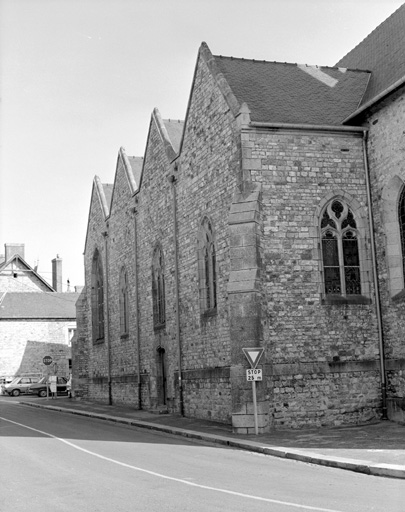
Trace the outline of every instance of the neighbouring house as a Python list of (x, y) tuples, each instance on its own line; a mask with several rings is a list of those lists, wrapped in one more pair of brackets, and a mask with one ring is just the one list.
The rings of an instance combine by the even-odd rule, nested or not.
[(242, 348), (264, 349), (259, 365), (264, 379), (256, 384), (259, 429), (355, 424), (389, 414), (392, 402), (405, 396), (405, 4), (332, 68), (214, 56), (204, 42), (199, 51), (185, 121), (163, 120), (157, 109), (152, 113), (144, 158), (128, 157), (122, 147), (119, 151), (113, 184), (106, 185), (94, 178), (85, 245), (85, 287), (77, 303), (78, 335), (73, 347), (73, 388), (77, 397), (150, 409), (162, 408), (188, 416), (230, 423), (236, 432), (254, 433), (252, 383), (247, 380), (248, 363)]
[[(57, 256), (52, 262), (53, 273), (51, 286), (24, 259), (25, 244), (5, 244), (5, 255), (0, 258), (0, 378), (6, 379), (23, 374), (44, 374), (53, 373), (68, 376), (71, 370), (71, 341), (76, 329), (76, 316), (75, 305), (80, 293), (62, 293), (62, 259)], [(52, 356), (52, 365), (48, 367), (43, 364), (44, 356)]]

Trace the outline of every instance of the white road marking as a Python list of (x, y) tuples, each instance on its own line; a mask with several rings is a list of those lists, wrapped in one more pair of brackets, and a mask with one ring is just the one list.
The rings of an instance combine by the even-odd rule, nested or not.
[(158, 473), (153, 471), (127, 464), (86, 449), (79, 446), (71, 442), (48, 433), (20, 423), (8, 419), (0, 416), (1, 420), (12, 423), (16, 425), (44, 435), (59, 441), (73, 448), (103, 460), (116, 464), (120, 466), (151, 475), (156, 477), (194, 487), (249, 499), (276, 504), (293, 507), (300, 509), (321, 512), (344, 512), (335, 509), (323, 508), (306, 505), (302, 505), (296, 503), (261, 497), (229, 490), (200, 484)]

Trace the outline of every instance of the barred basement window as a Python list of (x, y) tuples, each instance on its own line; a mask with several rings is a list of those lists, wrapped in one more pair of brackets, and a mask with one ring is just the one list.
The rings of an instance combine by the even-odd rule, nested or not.
[(214, 312), (217, 306), (217, 288), (216, 265), (216, 254), (213, 231), (211, 222), (206, 216), (202, 222), (200, 229), (198, 240), (199, 289), (201, 311), (206, 312), (210, 311)]
[(96, 250), (93, 257), (92, 264), (91, 284), (92, 290), (91, 298), (92, 318), (92, 326), (93, 342), (97, 342), (104, 341), (104, 294), (103, 275), (101, 257), (97, 249)]
[(126, 336), (129, 331), (129, 313), (128, 290), (128, 282), (127, 273), (124, 267), (120, 271), (119, 290), (119, 299), (120, 321), (120, 332), (121, 336)]
[(165, 293), (164, 270), (164, 266), (163, 255), (161, 247), (159, 245), (155, 247), (152, 260), (152, 288), (153, 310), (153, 319), (155, 328), (163, 327), (165, 324)]
[(344, 202), (339, 200), (333, 200), (326, 208), (323, 214), (321, 221), (322, 257), (323, 263), (325, 295), (340, 295), (344, 296), (361, 294), (360, 262), (358, 242), (358, 234), (357, 225), (352, 212)]

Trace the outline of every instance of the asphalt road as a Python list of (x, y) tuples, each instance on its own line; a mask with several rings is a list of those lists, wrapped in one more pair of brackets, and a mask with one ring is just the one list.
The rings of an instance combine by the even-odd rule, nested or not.
[(197, 443), (178, 437), (68, 414), (27, 407), (0, 397), (0, 512), (76, 512), (127, 512), (132, 511), (164, 512), (267, 511), (276, 512), (299, 511), (352, 512), (403, 512), (405, 508), (405, 481), (371, 476), (251, 453), (220, 446)]

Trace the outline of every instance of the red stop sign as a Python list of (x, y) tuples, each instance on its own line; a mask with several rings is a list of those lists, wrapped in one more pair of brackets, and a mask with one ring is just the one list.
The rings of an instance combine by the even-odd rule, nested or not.
[(43, 363), (46, 365), (50, 365), (52, 362), (52, 357), (50, 356), (45, 356), (43, 359)]

